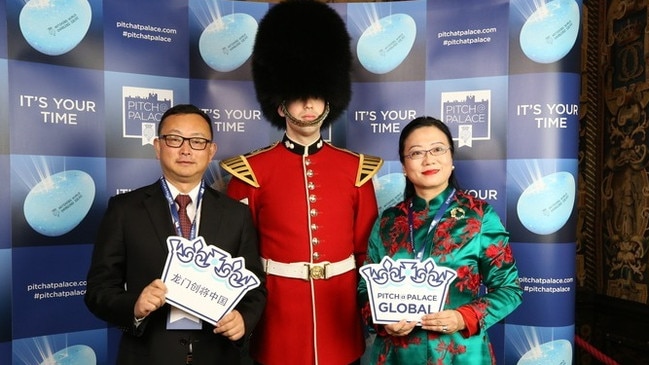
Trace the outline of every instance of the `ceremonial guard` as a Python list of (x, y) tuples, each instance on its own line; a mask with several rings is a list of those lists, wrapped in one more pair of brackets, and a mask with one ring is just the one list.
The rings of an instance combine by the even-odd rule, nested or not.
[(265, 118), (274, 126), (286, 132), (282, 140), (256, 151), (222, 161), (221, 166), (233, 175), (227, 187), (228, 195), (249, 205), (258, 230), (262, 263), (267, 276), (267, 307), (251, 338), (251, 354), (257, 364), (343, 365), (357, 364), (364, 351), (364, 339), (357, 300), (358, 270), (365, 260), (368, 237), (377, 215), (377, 203), (372, 179), (383, 163), (382, 159), (336, 147), (322, 138), (321, 131), (326, 130), (343, 114), (351, 98), (351, 61), (350, 38), (343, 21), (337, 12), (325, 3), (312, 0), (288, 0), (272, 6), (259, 25), (252, 56), (252, 69), (256, 95)]

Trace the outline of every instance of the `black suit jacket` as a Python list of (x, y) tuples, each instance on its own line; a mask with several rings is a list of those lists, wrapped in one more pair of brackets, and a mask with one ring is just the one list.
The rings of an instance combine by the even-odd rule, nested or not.
[(203, 323), (203, 329), (194, 331), (165, 330), (169, 308), (168, 304), (152, 313), (138, 326), (134, 325), (134, 305), (143, 288), (161, 275), (168, 251), (166, 241), (167, 237), (176, 234), (166, 198), (159, 182), (111, 198), (98, 232), (87, 280), (86, 305), (97, 317), (123, 329), (117, 363), (140, 365), (184, 365), (187, 352), (187, 341), (193, 341), (193, 364), (239, 364), (243, 340), (248, 339), (263, 311), (266, 299), (265, 278), (259, 258), (256, 232), (248, 207), (210, 188), (205, 189), (201, 208), (199, 234), (209, 244), (214, 244), (227, 251), (234, 257), (241, 257), (245, 259), (247, 269), (255, 273), (262, 282), (261, 286), (248, 292), (236, 308), (245, 320), (246, 336), (235, 344), (223, 336), (212, 334), (213, 325)]

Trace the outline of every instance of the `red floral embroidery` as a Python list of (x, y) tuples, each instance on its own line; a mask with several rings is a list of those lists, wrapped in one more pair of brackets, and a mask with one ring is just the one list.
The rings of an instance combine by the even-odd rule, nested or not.
[(382, 365), (386, 363), (387, 358), (385, 354), (380, 354), (378, 357), (377, 361), (377, 365)]
[(440, 262), (446, 261), (445, 256), (462, 246), (458, 244), (453, 240), (451, 239), (440, 240), (434, 247), (433, 252), (434, 256), (442, 256)]
[(389, 236), (387, 240), (383, 240), (386, 250), (391, 257), (397, 252), (402, 249), (411, 250), (410, 245), (403, 239), (404, 235), (409, 230), (407, 220), (407, 218), (402, 216), (397, 216), (393, 221), (391, 217), (383, 218), (381, 222), (382, 227), (392, 224), (392, 229), (389, 230)]
[(481, 226), (481, 221), (477, 219), (473, 218), (468, 218), (467, 221), (465, 230), (469, 235), (469, 237), (474, 235), (480, 232)]
[(468, 208), (473, 211), (477, 213), (480, 217), (482, 217), (484, 213), (484, 206), (486, 202), (478, 199), (472, 195), (468, 194), (464, 194), (464, 197), (467, 198), (468, 203), (467, 204)]
[(361, 311), (361, 315), (365, 322), (366, 323), (371, 323), (372, 316), (371, 312), (370, 303), (366, 301), (365, 305), (362, 306)]
[(470, 290), (475, 296), (479, 292), (481, 280), (479, 273), (474, 273), (471, 267), (467, 266), (461, 266), (456, 270), (457, 274), (456, 284), (455, 285), (458, 290), (461, 291)]
[(486, 315), (487, 311), (487, 308), (489, 305), (488, 301), (483, 299), (484, 298), (479, 298), (476, 302), (469, 304), (471, 306), (478, 317), (479, 321), (482, 327), (484, 324), (484, 319)]
[(406, 216), (399, 216), (394, 219), (393, 224), (393, 231), (399, 235), (399, 237), (402, 237), (405, 233), (409, 231), (409, 227), (408, 220)]
[(407, 348), (411, 344), (417, 345), (421, 344), (421, 340), (419, 337), (415, 336), (389, 336), (390, 342), (392, 346), (399, 348)]
[(511, 246), (507, 245), (504, 249), (504, 257), (503, 261), (507, 263), (512, 263), (514, 260), (514, 258)]
[[(447, 256), (467, 243), (477, 234), (481, 231), (481, 219), (470, 217), (464, 218), (464, 214), (461, 218), (456, 218), (450, 217), (441, 221), (436, 229), (435, 236), (435, 246), (431, 252), (436, 258), (439, 263), (443, 263), (447, 261)], [(463, 205), (456, 195), (456, 201), (461, 207), (467, 207), (462, 211), (474, 211), (480, 218), (483, 214), (483, 203), (475, 200), (472, 196), (466, 195), (468, 201), (467, 205)], [(454, 232), (459, 224), (462, 228), (462, 232)]]
[(457, 344), (452, 340), (448, 343), (440, 339), (435, 350), (440, 354), (439, 359), (442, 360), (447, 356), (453, 357), (453, 356), (465, 353), (466, 351), (466, 346)]
[(486, 256), (490, 258), (493, 266), (500, 268), (503, 263), (511, 263), (513, 259), (513, 255), (510, 246), (505, 246), (503, 241), (501, 241), (496, 244), (490, 245), (486, 250)]
[(428, 216), (429, 212), (428, 208), (426, 208), (426, 209), (420, 212), (415, 212), (413, 218), (413, 225), (415, 229), (418, 229), (423, 225), (425, 221)]
[(418, 336), (413, 335), (405, 336), (389, 336), (384, 330), (378, 334), (379, 336), (386, 337), (386, 341), (384, 341), (382, 350), (377, 359), (377, 364), (385, 364), (390, 353), (397, 351), (400, 349), (408, 349), (410, 345), (422, 345), (422, 339)]

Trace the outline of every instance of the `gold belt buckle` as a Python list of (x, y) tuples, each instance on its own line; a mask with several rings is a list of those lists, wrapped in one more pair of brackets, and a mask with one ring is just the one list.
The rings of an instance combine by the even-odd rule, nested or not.
[(325, 279), (326, 273), (326, 265), (328, 264), (320, 265), (313, 265), (307, 264), (309, 271), (309, 277), (314, 280)]

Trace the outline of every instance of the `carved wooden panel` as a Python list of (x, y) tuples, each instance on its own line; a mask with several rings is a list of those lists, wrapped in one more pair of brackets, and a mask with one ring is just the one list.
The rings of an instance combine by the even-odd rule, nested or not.
[(617, 0), (610, 2), (607, 10), (602, 50), (602, 72), (603, 76), (602, 145), (603, 159), (601, 189), (603, 290), (606, 295), (647, 304), (648, 297), (647, 252), (648, 246), (647, 231), (649, 224), (649, 180), (647, 176), (649, 157), (649, 121), (647, 114), (649, 99), (649, 85), (646, 62), (649, 38), (646, 34), (647, 22), (647, 1), (625, 1)]

